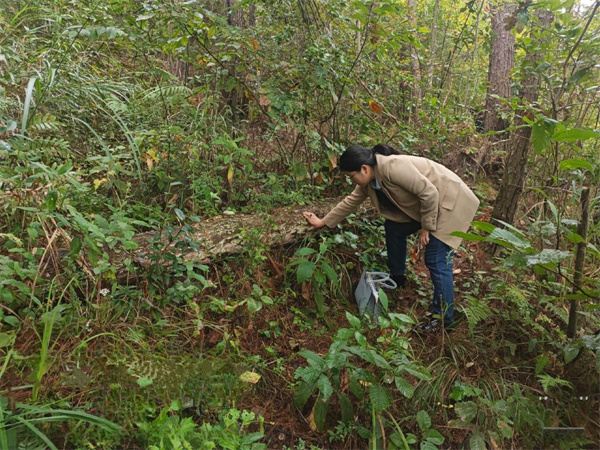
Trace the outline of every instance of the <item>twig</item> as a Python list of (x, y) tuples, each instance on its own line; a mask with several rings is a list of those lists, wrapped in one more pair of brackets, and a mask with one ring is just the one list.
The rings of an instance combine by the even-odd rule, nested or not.
[[(33, 283), (31, 289), (31, 293), (29, 305), (29, 309), (32, 306), (33, 298), (35, 295), (35, 290), (37, 283), (38, 278), (44, 273), (49, 261), (45, 264), (43, 268), (42, 267), (45, 257), (57, 235), (58, 231), (57, 228), (49, 239), (47, 234), (48, 242), (43, 253), (38, 266), (38, 270), (34, 278)], [(44, 230), (45, 234), (46, 232), (45, 228)]]
[(365, 29), (364, 38), (358, 53), (349, 70), (345, 77), (343, 78), (343, 82), (338, 95), (337, 96), (337, 100), (334, 105), (331, 112), (326, 118), (321, 121), (321, 124), (323, 124), (330, 120), (334, 114), (340, 101), (341, 101), (342, 95), (350, 75), (354, 69), (360, 58), (367, 41), (368, 32), (372, 13), (375, 4), (375, 0), (373, 0), (369, 8), (369, 13), (365, 25)]

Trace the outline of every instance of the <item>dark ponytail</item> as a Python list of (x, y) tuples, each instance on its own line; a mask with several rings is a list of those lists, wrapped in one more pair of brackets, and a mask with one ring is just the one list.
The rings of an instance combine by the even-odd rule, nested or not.
[(365, 148), (359, 145), (353, 145), (347, 148), (341, 156), (339, 163), (340, 170), (343, 172), (352, 172), (359, 171), (364, 164), (372, 167), (377, 164), (375, 154), (380, 154), (384, 156), (397, 155), (401, 154), (396, 149), (386, 144), (378, 144), (371, 149)]
[(391, 146), (387, 144), (376, 144), (372, 149), (373, 153), (378, 154), (380, 154), (384, 156), (396, 155), (400, 155), (400, 152)]

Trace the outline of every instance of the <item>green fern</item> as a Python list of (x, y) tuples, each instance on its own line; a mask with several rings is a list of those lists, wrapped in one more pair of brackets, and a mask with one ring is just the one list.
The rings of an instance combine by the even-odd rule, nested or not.
[(184, 86), (176, 85), (172, 85), (174, 86), (159, 87), (151, 89), (142, 94), (141, 101), (152, 101), (159, 100), (162, 98), (185, 97), (192, 95), (192, 90)]
[(49, 150), (67, 152), (70, 150), (69, 142), (64, 139), (60, 138), (56, 138), (48, 137), (45, 138), (37, 137), (27, 143), (26, 150)]
[(542, 374), (537, 377), (541, 384), (543, 388), (544, 392), (548, 392), (550, 388), (555, 387), (565, 387), (572, 388), (573, 386), (569, 381), (558, 378), (553, 377), (547, 374)]
[(468, 297), (469, 305), (464, 310), (465, 315), (466, 315), (470, 331), (473, 332), (475, 325), (480, 322), (490, 317), (493, 313), (492, 309), (485, 303), (481, 301), (474, 297)]
[(547, 298), (540, 299), (540, 304), (544, 306), (545, 310), (550, 312), (556, 316), (560, 318), (563, 323), (568, 323), (568, 316), (567, 312), (564, 308), (564, 304), (553, 301)]
[(29, 125), (29, 131), (31, 132), (35, 131), (39, 133), (53, 130), (57, 130), (64, 124), (56, 119), (56, 117), (50, 114), (46, 114), (42, 116), (35, 117)]

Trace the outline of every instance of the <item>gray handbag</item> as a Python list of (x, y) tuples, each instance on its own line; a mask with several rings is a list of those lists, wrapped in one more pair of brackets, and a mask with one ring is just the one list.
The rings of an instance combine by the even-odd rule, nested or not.
[(390, 278), (389, 274), (382, 272), (373, 272), (363, 271), (354, 295), (359, 311), (360, 315), (369, 314), (376, 320), (381, 313), (382, 308), (379, 299), (379, 288), (397, 289), (397, 285), (395, 281)]

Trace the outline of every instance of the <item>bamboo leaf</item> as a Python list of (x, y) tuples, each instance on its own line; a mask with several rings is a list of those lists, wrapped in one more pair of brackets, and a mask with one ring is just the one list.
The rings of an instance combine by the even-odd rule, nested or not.
[(36, 77), (31, 77), (29, 80), (28, 85), (26, 89), (26, 94), (22, 119), (21, 132), (23, 134), (25, 134), (27, 126), (29, 115), (30, 108), (32, 100), (32, 96), (34, 87), (35, 87)]
[(39, 430), (27, 420), (17, 415), (13, 415), (14, 419), (21, 423), (25, 426), (45, 444), (49, 449), (54, 450), (59, 450), (49, 439), (46, 435)]

